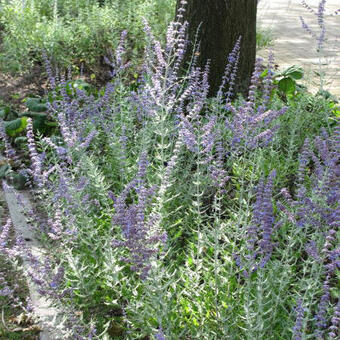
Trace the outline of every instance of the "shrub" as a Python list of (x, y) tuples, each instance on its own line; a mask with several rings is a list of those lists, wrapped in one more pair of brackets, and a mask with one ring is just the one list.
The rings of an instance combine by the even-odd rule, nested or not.
[[(282, 101), (275, 87), (272, 55), (263, 80), (263, 60), (257, 60), (248, 97), (232, 101), (234, 69), (238, 54), (238, 44), (231, 53), (219, 93), (216, 98), (207, 99), (209, 63), (203, 71), (193, 61), (185, 77), (178, 74), (184, 52), (186, 24), (171, 23), (164, 46), (155, 38), (149, 26), (145, 23), (147, 46), (142, 73), (132, 91), (122, 80), (129, 64), (125, 52), (125, 32), (121, 37), (116, 53), (109, 62), (115, 76), (97, 96), (77, 88), (70, 90), (70, 85), (62, 76), (58, 81), (48, 66), (51, 88), (49, 114), (58, 122), (59, 136), (34, 136), (31, 118), (27, 122), (27, 138), (35, 196), (44, 203), (45, 223), (35, 222), (46, 245), (53, 250), (46, 263), (31, 262), (44, 293), (65, 310), (64, 338), (77, 339), (83, 337), (115, 338), (194, 339), (306, 339), (338, 336), (339, 202), (339, 121), (329, 125), (330, 103), (317, 99), (309, 113), (310, 94)], [(289, 188), (282, 188), (290, 175)]]

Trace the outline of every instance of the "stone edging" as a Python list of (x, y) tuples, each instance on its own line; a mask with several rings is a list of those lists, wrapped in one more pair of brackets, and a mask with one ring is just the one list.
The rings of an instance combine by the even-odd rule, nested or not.
[[(20, 235), (22, 237), (26, 247), (32, 252), (32, 254), (40, 259), (44, 258), (44, 251), (39, 243), (30, 227), (27, 223), (25, 213), (31, 210), (32, 206), (27, 192), (18, 192), (13, 188), (7, 185), (7, 184), (4, 180), (2, 183), (4, 194), (8, 207), (10, 215), (16, 235)], [(47, 328), (46, 325), (55, 321), (55, 320), (59, 314), (56, 308), (52, 307), (46, 298), (45, 298), (38, 293), (36, 286), (31, 280), (28, 280), (28, 285), (31, 301), (37, 316), (42, 320), (40, 324), (42, 330), (39, 336), (39, 340), (52, 340), (63, 339), (62, 335), (55, 332)], [(30, 265), (27, 260), (23, 259), (23, 265), (25, 269), (29, 269)], [(20, 197), (20, 203), (18, 197)]]

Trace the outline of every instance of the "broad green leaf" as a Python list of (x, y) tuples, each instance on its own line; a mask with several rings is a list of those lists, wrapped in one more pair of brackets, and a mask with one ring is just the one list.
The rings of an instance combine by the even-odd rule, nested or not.
[(10, 165), (6, 164), (4, 164), (0, 166), (0, 178), (5, 178), (10, 171), (11, 169)]
[(31, 107), (30, 110), (34, 112), (39, 113), (44, 112), (48, 110), (48, 108), (46, 104), (40, 103), (42, 104), (37, 104)]
[(295, 65), (294, 65), (290, 67), (283, 72), (282, 75), (286, 77), (290, 77), (296, 80), (298, 80), (302, 78), (304, 74), (304, 71), (302, 67), (299, 67)]
[(12, 120), (18, 117), (18, 115), (16, 111), (12, 109), (8, 106), (4, 106), (6, 107), (1, 108), (0, 113), (0, 118), (2, 118), (4, 120)]
[(29, 97), (24, 100), (25, 102), (25, 106), (30, 109), (30, 107), (36, 105), (40, 103), (41, 99), (39, 98), (38, 98)]
[(276, 73), (275, 75), (276, 79), (278, 77), (285, 77), (283, 78), (289, 77), (293, 79), (298, 80), (302, 78), (304, 74), (304, 72), (303, 68), (295, 65), (292, 66), (281, 72)]
[(45, 118), (45, 119), (47, 118), (47, 114), (43, 112), (26, 112), (19, 114), (20, 117), (24, 117), (24, 116), (32, 118), (32, 119), (37, 118)]
[(27, 108), (31, 111), (36, 112), (43, 112), (47, 111), (48, 108), (46, 104), (42, 103), (40, 98), (27, 98), (25, 104)]
[(12, 177), (12, 183), (15, 189), (20, 190), (21, 190), (25, 189), (27, 181), (28, 181), (28, 177), (27, 173), (26, 175), (22, 173), (17, 173), (19, 174), (14, 174)]
[(34, 130), (38, 130), (42, 132), (43, 132), (46, 127), (45, 122), (47, 118), (45, 114), (44, 116), (38, 116), (33, 118), (33, 126)]
[(5, 123), (5, 130), (8, 135), (13, 137), (14, 136), (25, 130), (27, 126), (27, 117), (22, 117)]
[(280, 91), (285, 93), (286, 95), (293, 94), (295, 94), (294, 93), (296, 89), (296, 83), (292, 78), (288, 77), (281, 79), (278, 84), (278, 87)]

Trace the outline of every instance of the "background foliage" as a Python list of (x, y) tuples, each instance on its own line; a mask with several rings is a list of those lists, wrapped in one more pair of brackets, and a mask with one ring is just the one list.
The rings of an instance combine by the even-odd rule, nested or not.
[(0, 67), (1, 71), (21, 72), (30, 70), (35, 62), (42, 62), (42, 51), (46, 51), (49, 57), (60, 66), (65, 68), (71, 65), (79, 67), (83, 63), (91, 70), (98, 68), (102, 57), (108, 54), (109, 50), (114, 50), (118, 43), (117, 38), (122, 30), (128, 29), (131, 50), (129, 54), (131, 59), (137, 62), (143, 52), (144, 40), (142, 33), (142, 17), (147, 18), (153, 28), (156, 35), (160, 37), (173, 17), (174, 9), (174, 0), (153, 0), (149, 1), (139, 0), (124, 1), (116, 0), (95, 1), (91, 0), (24, 0), (7, 0), (0, 3), (1, 44), (0, 49)]

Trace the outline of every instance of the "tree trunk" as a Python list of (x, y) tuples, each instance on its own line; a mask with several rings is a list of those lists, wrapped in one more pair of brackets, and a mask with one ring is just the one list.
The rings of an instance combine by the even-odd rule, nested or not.
[[(257, 0), (188, 0), (183, 15), (183, 20), (188, 21), (189, 25), (188, 32), (189, 47), (187, 51), (186, 61), (190, 60), (193, 51), (193, 47), (198, 28), (198, 41), (200, 45), (200, 54), (198, 58), (198, 66), (204, 67), (208, 59), (211, 62), (209, 81), (210, 85), (210, 96), (216, 95), (227, 63), (227, 59), (228, 55), (232, 50), (238, 38), (241, 36), (241, 53), (235, 87), (235, 92), (247, 95), (256, 55), (256, 24)], [(176, 14), (180, 4), (180, 0), (177, 0), (177, 5)]]

